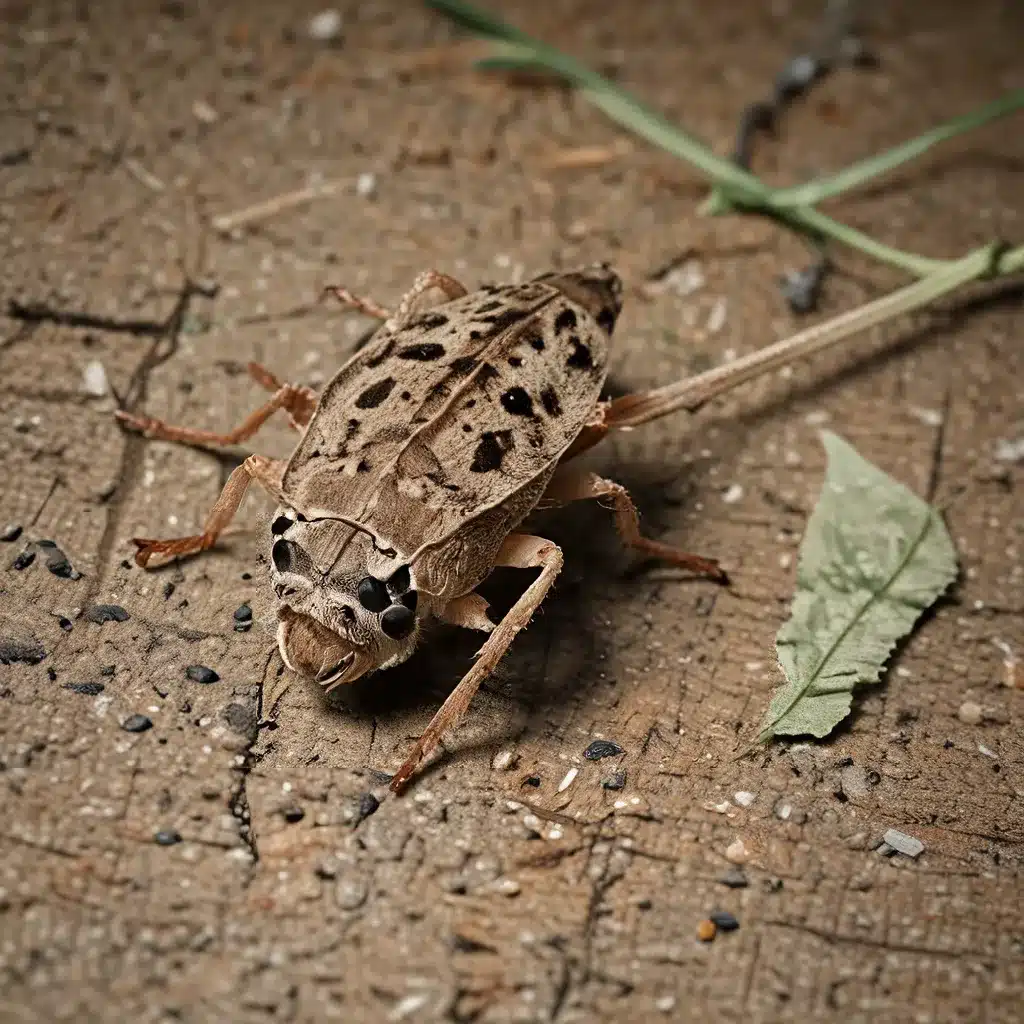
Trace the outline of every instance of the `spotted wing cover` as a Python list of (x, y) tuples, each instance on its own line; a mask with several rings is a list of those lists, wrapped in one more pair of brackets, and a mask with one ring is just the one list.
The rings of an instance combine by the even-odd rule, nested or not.
[(307, 515), (321, 509), (374, 525), (405, 551), (440, 540), (484, 511), (498, 505), (550, 468), (591, 416), (605, 379), (609, 330), (618, 311), (616, 278), (612, 300), (595, 299), (582, 272), (496, 289), (485, 289), (429, 310), (394, 334), (379, 334), (328, 383), (305, 436), (290, 460), (283, 487)]

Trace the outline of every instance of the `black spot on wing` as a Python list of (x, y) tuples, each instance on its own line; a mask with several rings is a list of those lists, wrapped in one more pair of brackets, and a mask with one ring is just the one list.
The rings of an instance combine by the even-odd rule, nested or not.
[(390, 355), (393, 350), (395, 343), (394, 337), (388, 339), (385, 345), (373, 356), (367, 358), (365, 365), (369, 368), (375, 368), (385, 361)]
[(524, 388), (518, 386), (507, 389), (501, 396), (501, 403), (505, 410), (514, 416), (533, 416), (533, 403), (531, 397)]
[(458, 376), (464, 376), (470, 373), (477, 366), (477, 360), (469, 356), (455, 358), (449, 365), (453, 373)]
[(477, 307), (475, 312), (479, 314), (491, 312), (500, 308), (503, 303), (499, 300), (492, 300)]
[(357, 398), (355, 404), (358, 409), (374, 409), (387, 399), (396, 383), (393, 377), (387, 377), (366, 388)]
[(420, 329), (429, 330), (437, 327), (446, 325), (449, 321), (447, 316), (438, 312), (427, 312), (415, 320), (405, 326), (408, 327), (414, 327)]
[(540, 395), (541, 404), (547, 414), (552, 417), (559, 417), (562, 413), (562, 408), (557, 393), (553, 387), (547, 385)]
[(598, 313), (596, 318), (598, 325), (610, 335), (616, 323), (617, 315), (615, 311), (609, 307), (605, 307)]
[(509, 356), (508, 361), (509, 365), (514, 368), (518, 368), (522, 366), (523, 361), (521, 357), (517, 356)]
[(499, 372), (491, 363), (484, 363), (480, 369), (478, 375), (478, 379), (480, 383), (485, 383), (500, 376)]
[(445, 354), (445, 349), (443, 345), (436, 343), (418, 343), (403, 347), (396, 354), (399, 359), (425, 362), (437, 360)]
[(564, 330), (573, 330), (577, 325), (577, 318), (575, 312), (570, 308), (565, 308), (557, 315), (554, 325), (556, 333), (560, 333)]
[(593, 360), (590, 348), (585, 344), (576, 336), (571, 336), (570, 341), (572, 351), (567, 360), (567, 367), (574, 369), (589, 369), (593, 367)]
[(530, 345), (537, 351), (543, 351), (545, 347), (545, 343), (543, 338), (540, 334), (536, 334), (529, 339)]
[(488, 431), (483, 433), (474, 453), (470, 471), (476, 473), (485, 473), (500, 470), (505, 453), (512, 448), (512, 431)]
[(492, 333), (499, 333), (513, 324), (523, 319), (523, 313), (515, 309), (510, 309), (503, 312), (480, 318), (486, 322), (492, 325)]

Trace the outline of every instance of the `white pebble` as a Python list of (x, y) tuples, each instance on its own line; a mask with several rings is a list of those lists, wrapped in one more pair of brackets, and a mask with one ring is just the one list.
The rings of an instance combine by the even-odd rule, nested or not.
[(756, 794), (748, 791), (737, 791), (733, 798), (735, 803), (743, 807), (748, 807), (752, 805), (756, 798)]
[(655, 1006), (660, 1012), (667, 1013), (671, 1012), (674, 1008), (676, 1004), (676, 1000), (674, 996), (670, 995), (659, 997), (656, 1001)]
[(557, 792), (563, 792), (571, 785), (579, 773), (579, 769), (576, 767), (572, 767), (566, 774), (557, 787)]
[(809, 425), (820, 425), (829, 421), (830, 417), (830, 413), (826, 410), (816, 410), (809, 413), (805, 416), (805, 422)]
[(83, 387), (86, 393), (100, 398), (109, 392), (109, 381), (103, 364), (97, 360), (92, 360), (86, 366), (83, 373)]
[(507, 771), (514, 767), (518, 760), (518, 756), (514, 751), (508, 750), (503, 750), (496, 753), (492, 760), (492, 768), (497, 771)]
[(715, 302), (710, 311), (707, 322), (707, 330), (711, 333), (716, 333), (721, 330), (726, 321), (727, 309), (727, 304), (725, 298), (719, 298)]
[(998, 759), (998, 753), (985, 745), (978, 743), (978, 751), (984, 756), (994, 759)]
[(723, 503), (732, 504), (737, 502), (742, 498), (744, 491), (743, 486), (737, 483), (732, 483), (722, 496)]
[(783, 804), (777, 808), (776, 815), (780, 820), (788, 820), (792, 812), (792, 806), (788, 804)]
[(326, 9), (315, 15), (310, 19), (307, 25), (307, 32), (310, 38), (319, 42), (328, 42), (336, 40), (341, 35), (342, 25), (342, 18), (340, 12), (335, 9)]
[(356, 183), (356, 191), (359, 196), (363, 198), (371, 198), (376, 194), (377, 188), (377, 178), (375, 174), (371, 172), (363, 172), (358, 177)]
[(406, 1019), (426, 1005), (428, 999), (428, 995), (424, 993), (417, 993), (406, 996), (394, 1006), (389, 1015), (389, 1020), (394, 1021), (400, 1021)]
[(894, 829), (888, 829), (883, 836), (883, 842), (901, 854), (914, 858), (924, 851), (924, 843), (915, 837), (906, 834)]
[(512, 878), (500, 878), (493, 883), (495, 891), (510, 898), (519, 894), (521, 890), (520, 884)]
[(1000, 439), (997, 443), (995, 453), (995, 458), (1000, 461), (1012, 462), (1014, 463), (1024, 461), (1024, 438), (1013, 441), (1005, 439)]
[(703, 807), (705, 810), (712, 811), (719, 814), (726, 814), (732, 807), (728, 800), (717, 804), (709, 802), (704, 804)]
[(970, 701), (966, 701), (960, 705), (958, 712), (958, 718), (966, 724), (973, 725), (980, 725), (983, 719), (983, 709), (981, 705)]
[(912, 415), (926, 425), (933, 427), (937, 427), (941, 425), (943, 421), (943, 416), (942, 411), (917, 407), (911, 407), (910, 411)]
[(728, 861), (735, 864), (744, 864), (749, 858), (750, 854), (742, 839), (738, 838), (725, 850), (725, 856)]
[(211, 125), (219, 120), (219, 114), (209, 103), (201, 99), (197, 99), (192, 106), (192, 112), (194, 117), (203, 124)]

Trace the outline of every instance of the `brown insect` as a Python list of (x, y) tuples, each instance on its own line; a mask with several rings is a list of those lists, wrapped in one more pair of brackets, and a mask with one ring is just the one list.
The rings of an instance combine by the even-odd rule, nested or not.
[[(519, 285), (484, 287), (472, 294), (450, 277), (432, 271), (421, 275), (393, 313), (337, 287), (327, 290), (338, 299), (384, 321), (368, 343), (341, 368), (318, 397), (310, 389), (284, 383), (258, 364), (250, 364), (251, 375), (274, 396), (231, 433), (215, 434), (118, 411), (119, 419), (154, 439), (229, 446), (246, 440), (277, 410), (284, 410), (303, 436), (287, 462), (253, 454), (231, 474), (200, 535), (170, 540), (135, 539), (140, 567), (209, 549), (229, 523), (253, 479), (280, 502), (270, 524), (270, 579), (278, 600), (278, 645), (285, 665), (331, 689), (408, 659), (429, 616), (490, 634), (469, 670), (435, 716), (390, 784), (398, 792), (448, 728), (461, 720), (473, 696), (545, 597), (562, 567), (562, 552), (554, 542), (516, 530), (534, 507), (600, 498), (611, 503), (621, 537), (630, 547), (713, 579), (726, 580), (718, 563), (642, 537), (633, 501), (620, 484), (574, 467), (571, 459), (600, 441), (611, 428), (633, 426), (680, 408), (695, 408), (713, 393), (753, 374), (735, 363), (726, 379), (695, 391), (692, 380), (610, 402), (602, 401), (611, 335), (621, 308), (621, 281), (609, 267), (603, 264), (571, 272), (549, 273)], [(496, 566), (535, 567), (541, 571), (499, 623), (489, 620), (486, 601), (474, 591)]]

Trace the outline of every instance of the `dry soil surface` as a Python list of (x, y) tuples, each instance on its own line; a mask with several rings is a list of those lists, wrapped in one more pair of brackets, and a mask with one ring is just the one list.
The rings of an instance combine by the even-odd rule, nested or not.
[[(387, 795), (386, 780), (470, 661), (475, 637), (440, 631), (408, 665), (329, 699), (282, 668), (261, 552), (270, 502), (250, 497), (234, 534), (207, 556), (152, 574), (133, 566), (131, 537), (193, 533), (238, 457), (143, 441), (113, 421), (114, 399), (181, 423), (227, 429), (264, 398), (243, 370), (255, 358), (291, 380), (321, 386), (372, 323), (314, 302), (328, 281), (395, 302), (419, 270), (432, 266), (478, 284), (606, 258), (620, 268), (628, 290), (613, 363), (616, 389), (648, 387), (769, 343), (802, 325), (779, 298), (777, 277), (808, 260), (803, 241), (761, 221), (697, 216), (704, 187), (688, 169), (628, 138), (569, 90), (483, 78), (468, 69), (469, 50), (447, 23), (411, 3), (346, 3), (334, 44), (307, 37), (313, 5), (159, 2), (4, 4), (0, 137), (1, 519), (23, 529), (0, 547), (0, 633), (9, 664), (0, 668), (2, 1019), (6, 1021), (618, 1021), (627, 1020), (1020, 1021), (1024, 986), (1024, 841), (1022, 464), (996, 458), (1024, 429), (1021, 291), (1008, 288), (745, 388), (691, 419), (680, 416), (613, 439), (590, 462), (632, 488), (651, 536), (723, 559), (733, 577), (727, 589), (638, 562), (621, 551), (605, 509), (574, 507), (538, 525), (567, 550), (567, 566), (550, 599), (475, 702), (469, 720), (403, 799)], [(832, 739), (738, 758), (779, 679), (772, 646), (794, 588), (797, 544), (821, 483), (823, 423), (945, 511), (962, 560), (962, 577)], [(993, 0), (903, 3), (879, 10), (872, 36), (881, 64), (830, 76), (757, 151), (755, 168), (774, 181), (797, 182), (877, 151), (1022, 84), (1023, 7)], [(727, 153), (738, 114), (810, 34), (820, 4), (528, 3), (501, 3), (507, 18), (601, 67)], [(912, 251), (951, 257), (998, 235), (1023, 242), (1024, 132), (1019, 118), (979, 131), (829, 210)], [(903, 276), (841, 251), (819, 316), (832, 315), (900, 284)], [(333, 186), (311, 201), (223, 234), (212, 219), (317, 183)], [(923, 840), (920, 857), (884, 857), (874, 847), (890, 826)], [(732, 912), (740, 928), (700, 944), (697, 924), (713, 910)], [(248, 449), (286, 455), (295, 435), (275, 420)], [(595, 763), (581, 755), (598, 737), (623, 750)], [(89, 608), (120, 605), (125, 621), (90, 622)], [(190, 664), (215, 669), (214, 684), (187, 679)], [(234, 612), (246, 603), (255, 625), (240, 633)], [(749, 856), (741, 867), (725, 856), (738, 838)]]

